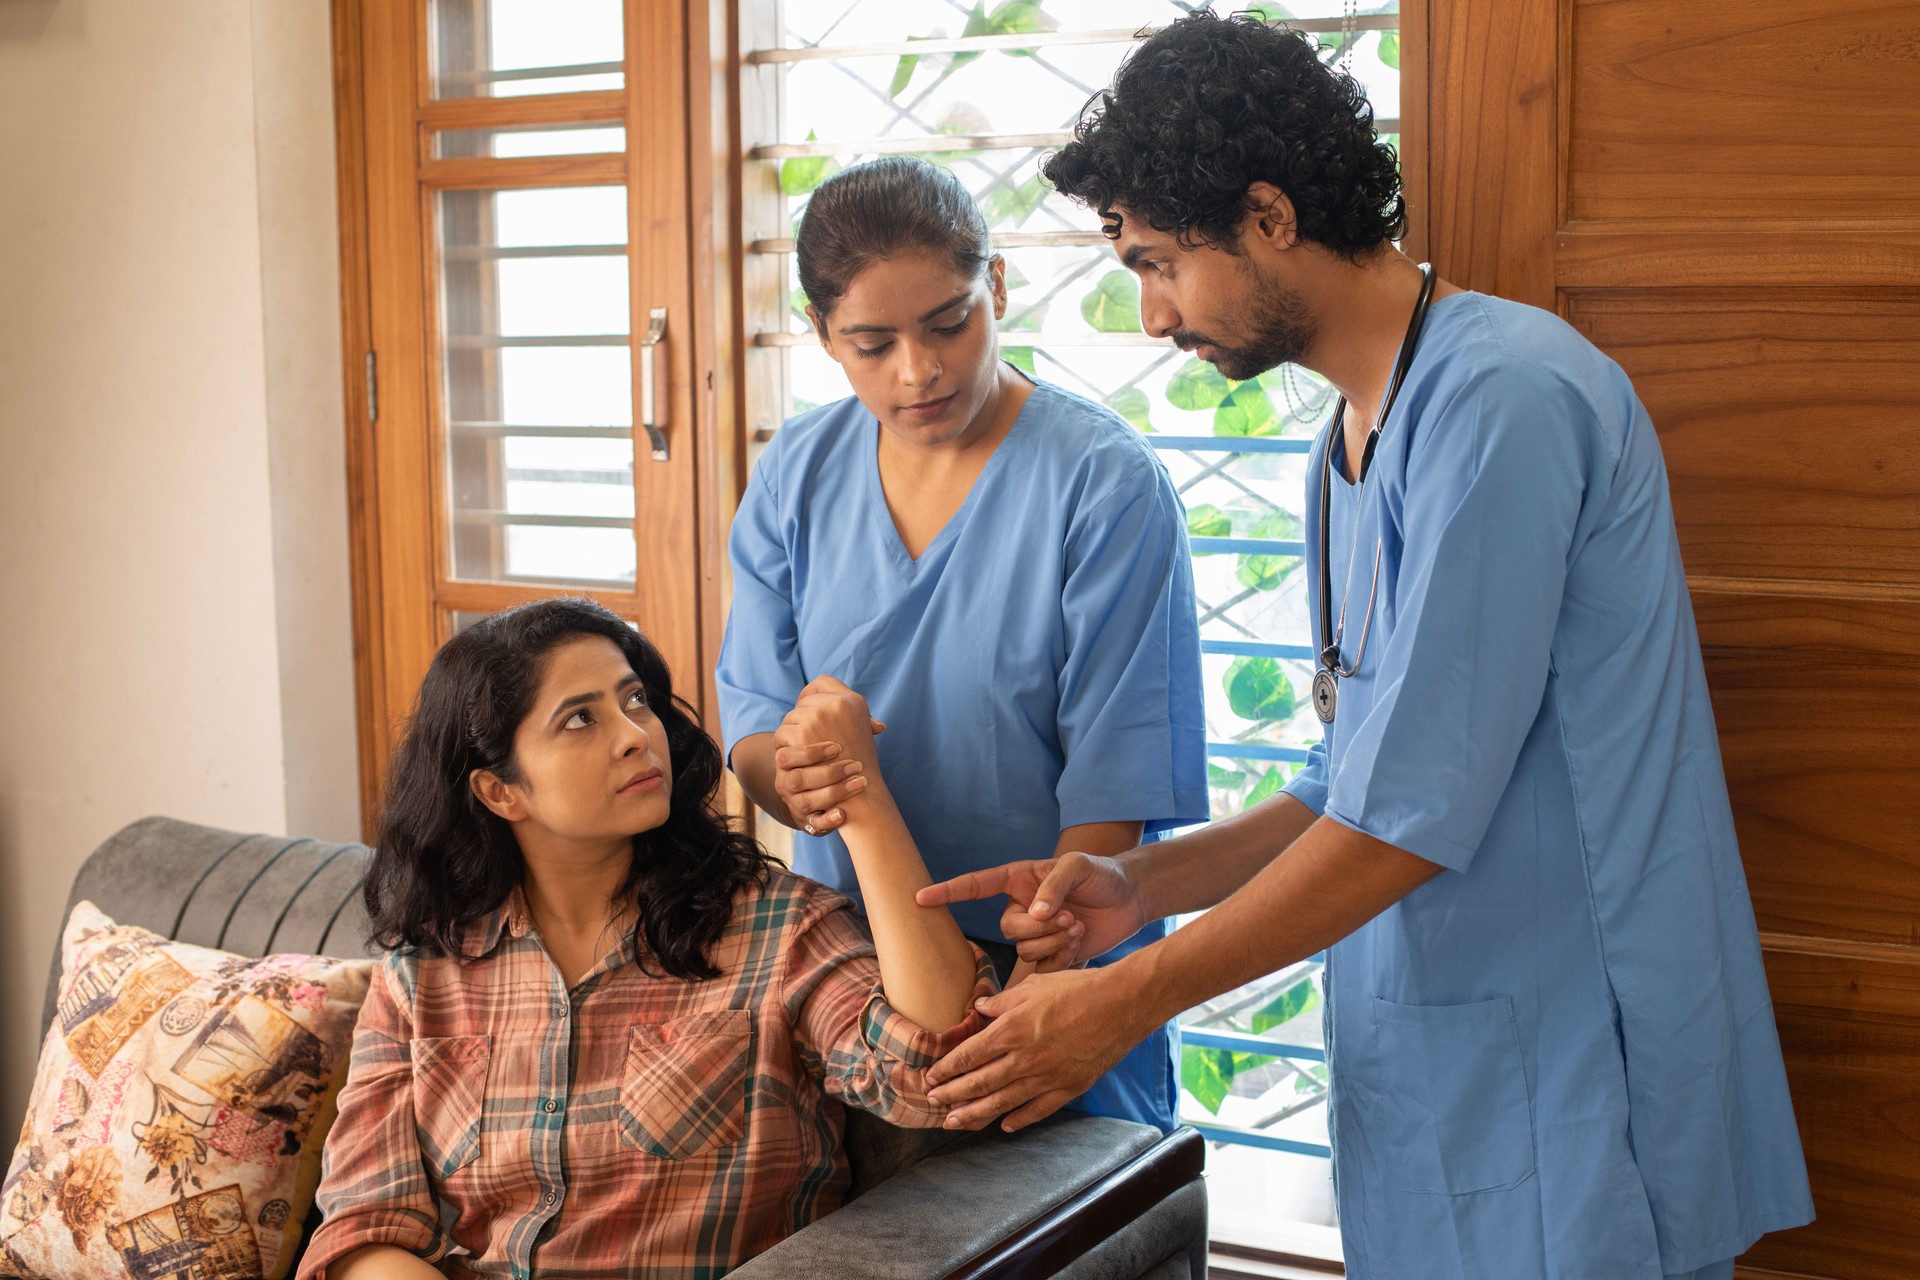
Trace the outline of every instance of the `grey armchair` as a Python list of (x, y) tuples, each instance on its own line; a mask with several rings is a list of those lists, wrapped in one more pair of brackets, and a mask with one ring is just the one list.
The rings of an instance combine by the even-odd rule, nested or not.
[[(1201, 1178), (1204, 1143), (1191, 1129), (1165, 1137), (1149, 1126), (1067, 1113), (1012, 1137), (993, 1132), (960, 1137), (896, 1129), (861, 1113), (850, 1113), (847, 1142), (855, 1179), (853, 1200), (730, 1274), (748, 1280), (874, 1277), (878, 1280), (1063, 1276), (1078, 1280), (1201, 1280), (1205, 1276), (1206, 1202)], [(370, 852), (365, 846), (232, 833), (161, 817), (132, 824), (100, 845), (77, 874), (68, 905), (89, 898), (114, 918), (172, 937), (250, 955), (285, 952), (361, 954), (366, 924), (358, 889)], [(59, 972), (55, 953), (41, 1031), (52, 1023)]]

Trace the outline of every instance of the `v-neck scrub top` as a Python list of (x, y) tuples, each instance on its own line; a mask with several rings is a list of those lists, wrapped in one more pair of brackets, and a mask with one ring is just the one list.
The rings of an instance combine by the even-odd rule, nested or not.
[[(1470, 293), (1437, 302), (1363, 487), (1333, 475), (1329, 546), (1335, 614), (1349, 589), (1346, 651), (1354, 651), (1376, 541), (1382, 549), (1371, 636), (1358, 673), (1340, 683), (1336, 720), (1287, 791), (1335, 820), (1449, 869), (1329, 950), (1327, 1016), (1336, 1178), (1348, 1273), (1361, 1280), (1653, 1280), (1732, 1259), (1765, 1232), (1808, 1223), (1812, 1207), (1731, 812), (1656, 433), (1624, 372), (1551, 313)], [(1308, 474), (1309, 600), (1319, 599), (1320, 458), (1342, 444), (1322, 433)]]
[[(1064, 827), (1100, 821), (1142, 821), (1150, 834), (1207, 819), (1208, 809), (1198, 628), (1183, 508), (1166, 471), (1137, 431), (1108, 409), (1043, 383), (1036, 385), (955, 515), (916, 560), (908, 554), (886, 505), (878, 467), (879, 424), (855, 397), (798, 416), (782, 427), (755, 466), (732, 529), (733, 601), (716, 675), (725, 747), (776, 729), (810, 679), (830, 673), (861, 693), (887, 729), (875, 740), (883, 773), (934, 878), (942, 879), (1016, 859), (1050, 856)], [(1170, 1044), (1163, 1035), (1134, 1053), (1083, 1102), (1082, 1109), (1169, 1125), (1175, 1099)], [(858, 900), (859, 888), (842, 838), (794, 836), (794, 868)], [(965, 933), (999, 940), (1000, 899), (953, 906)], [(1155, 926), (1137, 936), (1115, 956), (1164, 935)]]

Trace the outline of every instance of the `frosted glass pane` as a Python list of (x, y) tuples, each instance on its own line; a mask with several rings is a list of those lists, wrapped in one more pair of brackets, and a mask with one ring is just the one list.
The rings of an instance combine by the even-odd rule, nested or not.
[(462, 580), (573, 582), (625, 586), (633, 582), (635, 560), (629, 281), (624, 190), (616, 187), (505, 191), (446, 191), (437, 196), (441, 258), (441, 339), (449, 535), (454, 576)]
[(434, 93), (435, 97), (514, 96), (623, 87), (624, 33), (620, 0), (435, 0), (432, 6)]

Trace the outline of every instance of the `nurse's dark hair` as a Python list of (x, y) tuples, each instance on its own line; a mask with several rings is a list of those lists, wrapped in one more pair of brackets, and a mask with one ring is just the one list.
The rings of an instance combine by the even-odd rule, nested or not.
[(1404, 234), (1406, 218), (1395, 149), (1378, 138), (1371, 106), (1357, 81), (1327, 65), (1323, 51), (1305, 34), (1246, 13), (1223, 18), (1203, 8), (1156, 32), (1130, 53), (1109, 87), (1086, 104), (1069, 143), (1042, 163), (1042, 173), (1058, 190), (1098, 211), (1110, 239), (1119, 236), (1124, 215), (1135, 216), (1189, 248), (1206, 245), (1238, 253), (1238, 231), (1250, 210), (1247, 191), (1254, 182), (1268, 182), (1290, 197), (1299, 236), (1355, 261)]
[(550, 654), (564, 643), (584, 637), (605, 637), (624, 654), (665, 730), (672, 782), (669, 819), (660, 827), (635, 836), (630, 870), (617, 896), (634, 910), (633, 941), (643, 967), (682, 979), (717, 977), (708, 953), (731, 921), (735, 893), (765, 879), (770, 858), (713, 806), (722, 768), (721, 752), (688, 706), (674, 696), (668, 669), (659, 652), (642, 634), (595, 602), (561, 597), (520, 606), (478, 621), (440, 647), (424, 679), (404, 738), (390, 765), (377, 848), (364, 888), (372, 941), (385, 948), (413, 947), (432, 955), (459, 955), (467, 928), (503, 905), (526, 871), (512, 828), (476, 798), (468, 781), (475, 770), (488, 770), (508, 782), (522, 781), (513, 753), (515, 733), (531, 712)]
[(984, 216), (968, 191), (951, 171), (916, 157), (898, 156), (877, 159), (845, 169), (817, 187), (807, 203), (795, 241), (800, 286), (822, 320), (831, 314), (855, 278), (867, 266), (911, 252), (929, 252), (947, 257), (958, 272), (974, 278), (994, 257)]

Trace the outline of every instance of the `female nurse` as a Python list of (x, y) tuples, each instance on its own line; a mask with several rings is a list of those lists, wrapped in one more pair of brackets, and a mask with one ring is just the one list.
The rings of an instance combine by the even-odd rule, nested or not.
[[(1007, 305), (1004, 270), (976, 204), (952, 173), (915, 158), (887, 158), (850, 168), (819, 187), (796, 237), (799, 274), (818, 339), (849, 378), (854, 395), (786, 422), (755, 467), (730, 536), (735, 593), (716, 677), (730, 767), (759, 807), (796, 829), (794, 869), (860, 899), (837, 807), (864, 784), (855, 765), (785, 723), (811, 680), (832, 675), (861, 693), (887, 729), (877, 740), (880, 765), (935, 878), (955, 877), (1030, 851), (1113, 853), (1207, 816), (1199, 641), (1182, 506), (1164, 469), (1136, 431), (1110, 410), (1030, 378), (1000, 358), (996, 326)], [(1171, 1127), (1177, 1098), (1170, 1036), (1163, 1026), (1081, 1096), (1079, 1109)], [(955, 909), (963, 929), (1009, 970), (1015, 960), (992, 905), (972, 902)], [(1093, 963), (1109, 962), (1164, 935), (1152, 926)]]

